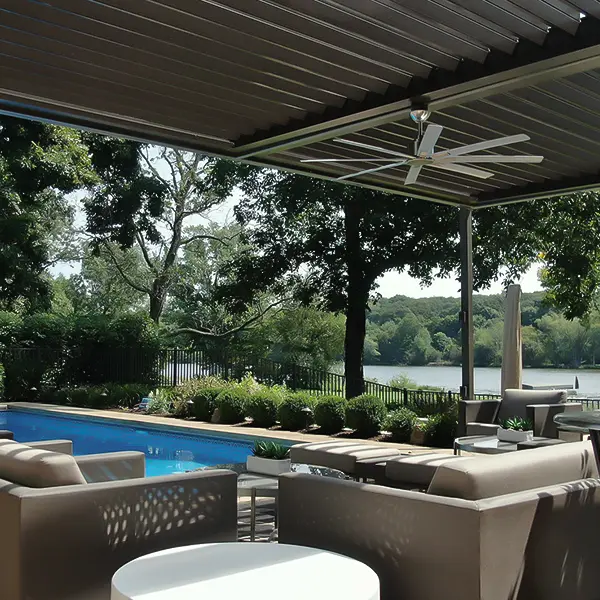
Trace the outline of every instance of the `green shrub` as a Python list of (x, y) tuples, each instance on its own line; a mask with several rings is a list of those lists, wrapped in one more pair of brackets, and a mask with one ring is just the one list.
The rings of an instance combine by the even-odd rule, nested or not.
[(283, 460), (289, 458), (290, 452), (290, 448), (281, 444), (276, 442), (256, 441), (253, 448), (252, 453), (255, 456), (262, 458), (277, 460)]
[[(304, 392), (295, 392), (287, 395), (280, 403), (278, 409), (278, 419), (282, 429), (296, 431), (305, 428), (314, 422), (314, 415), (313, 411), (316, 403), (314, 397)], [(308, 408), (310, 412), (305, 411)]]
[(349, 428), (354, 429), (359, 436), (371, 437), (378, 434), (382, 426), (387, 412), (383, 400), (373, 395), (364, 394), (349, 400), (346, 412), (346, 423)]
[(246, 406), (246, 414), (253, 419), (253, 423), (258, 427), (262, 427), (266, 428), (274, 426), (277, 420), (278, 398), (276, 394), (267, 389), (261, 389), (250, 396), (247, 401)]
[(329, 434), (337, 433), (342, 430), (345, 424), (345, 414), (348, 402), (345, 398), (338, 396), (323, 396), (318, 399), (315, 409), (315, 423), (320, 426), (322, 432)]
[(148, 394), (149, 399), (147, 410), (147, 414), (169, 414), (172, 406), (173, 390), (168, 388), (158, 388)]
[(220, 414), (220, 423), (233, 424), (243, 422), (245, 415), (245, 408), (247, 397), (243, 391), (234, 389), (225, 389), (219, 393), (216, 399), (216, 404)]
[(103, 386), (105, 389), (112, 406), (117, 406), (123, 408), (132, 408), (141, 402), (142, 398), (146, 397), (151, 392), (151, 386), (142, 384), (118, 384), (110, 383)]
[(0, 362), (0, 399), (4, 399), (4, 384), (5, 374), (4, 367)]
[(400, 408), (388, 414), (385, 420), (385, 429), (391, 433), (391, 438), (394, 442), (403, 443), (409, 443), (411, 438), (412, 432), (418, 420), (417, 416), (414, 412), (407, 408)]
[(217, 398), (224, 388), (213, 387), (215, 388), (206, 388), (198, 390), (191, 400), (193, 402), (192, 411), (195, 418), (204, 421), (210, 422), (217, 405)]
[(428, 422), (423, 425), (424, 437), (424, 443), (429, 446), (443, 448), (451, 448), (456, 437), (457, 423), (456, 413), (454, 411), (431, 416)]

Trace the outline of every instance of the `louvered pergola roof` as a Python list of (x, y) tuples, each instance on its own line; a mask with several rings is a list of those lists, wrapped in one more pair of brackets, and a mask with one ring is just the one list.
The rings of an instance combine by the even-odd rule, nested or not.
[(195, 150), (333, 179), (359, 167), (299, 162), (308, 158), (361, 158), (373, 154), (332, 141), (340, 136), (402, 152), (411, 148), (417, 131), (409, 116), (412, 101), (426, 101), (433, 113), (430, 121), (445, 126), (437, 150), (525, 132), (532, 140), (504, 151), (544, 155), (542, 164), (487, 165), (495, 176), (484, 181), (461, 175), (424, 169), (416, 185), (404, 187), (405, 168), (390, 169), (356, 178), (355, 183), (406, 195), (462, 206), (481, 207), (600, 187), (600, 0), (46, 0), (0, 0), (0, 111)]

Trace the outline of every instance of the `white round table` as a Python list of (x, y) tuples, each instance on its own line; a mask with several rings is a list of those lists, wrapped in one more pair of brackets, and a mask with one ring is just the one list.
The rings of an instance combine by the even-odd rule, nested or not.
[(111, 600), (197, 600), (241, 598), (247, 600), (328, 600), (341, 597), (345, 600), (379, 600), (379, 580), (374, 571), (362, 563), (338, 554), (300, 546), (266, 543), (239, 543), (233, 542), (198, 545), (176, 548), (147, 555), (128, 563), (117, 571), (112, 580)]

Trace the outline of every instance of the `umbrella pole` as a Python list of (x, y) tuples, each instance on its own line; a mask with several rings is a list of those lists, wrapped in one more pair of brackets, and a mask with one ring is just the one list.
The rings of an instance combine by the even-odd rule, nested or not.
[(460, 314), (462, 353), (462, 384), (460, 390), (462, 400), (472, 400), (474, 392), (474, 367), (473, 350), (474, 346), (473, 323), (473, 265), (472, 242), (472, 212), (470, 208), (461, 207), (459, 221), (460, 243), (460, 256), (461, 310)]

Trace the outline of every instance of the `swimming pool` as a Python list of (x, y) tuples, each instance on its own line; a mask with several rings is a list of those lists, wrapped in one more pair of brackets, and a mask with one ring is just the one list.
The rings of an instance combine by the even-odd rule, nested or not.
[(73, 440), (74, 454), (78, 455), (130, 450), (142, 451), (146, 456), (146, 471), (148, 476), (162, 475), (221, 464), (244, 463), (254, 443), (251, 438), (231, 437), (175, 430), (171, 428), (151, 427), (99, 418), (52, 414), (48, 412), (19, 410), (12, 407), (5, 411), (0, 411), (0, 429), (7, 429), (13, 432), (16, 440), (20, 442), (60, 439)]

